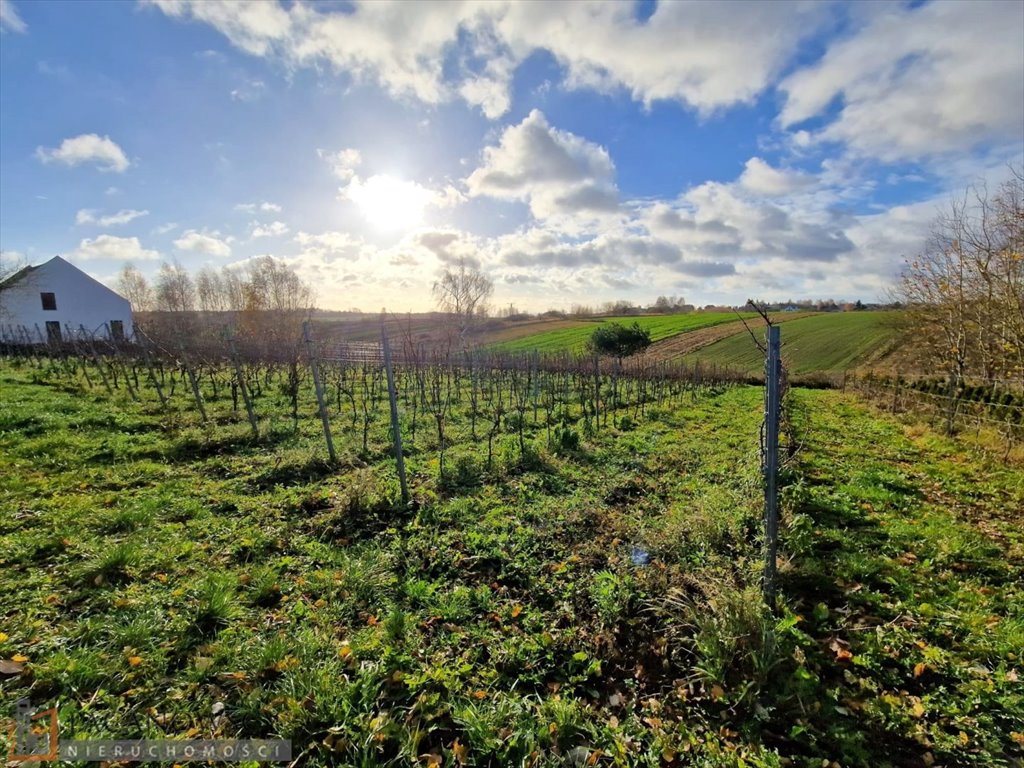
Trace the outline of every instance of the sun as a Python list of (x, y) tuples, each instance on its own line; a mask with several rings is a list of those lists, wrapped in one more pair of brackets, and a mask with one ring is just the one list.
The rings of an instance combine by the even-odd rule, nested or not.
[(430, 191), (415, 182), (404, 180), (387, 175), (374, 175), (364, 181), (357, 177), (351, 181), (346, 190), (346, 196), (357, 205), (365, 219), (376, 229), (387, 231), (397, 231), (413, 229), (423, 221), (425, 209), (433, 195)]

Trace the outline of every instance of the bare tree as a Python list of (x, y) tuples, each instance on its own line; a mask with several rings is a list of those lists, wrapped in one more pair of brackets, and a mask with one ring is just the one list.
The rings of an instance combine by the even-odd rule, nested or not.
[(28, 263), (24, 256), (15, 252), (0, 250), (0, 320), (3, 320), (6, 316), (4, 296), (7, 288), (12, 287), (5, 284), (8, 280), (27, 267)]
[(992, 381), (999, 378), (1024, 378), (1024, 176), (1019, 169), (1011, 169), (1011, 176), (992, 196), (983, 185), (972, 187), (963, 196), (952, 201), (934, 223), (926, 248), (908, 263), (895, 290), (895, 298), (905, 305), (905, 338), (917, 361), (927, 370), (941, 369), (949, 378), (951, 391), (955, 391), (965, 377), (977, 377)]
[(153, 292), (144, 276), (130, 261), (124, 265), (119, 274), (117, 284), (118, 292), (129, 301), (134, 312), (148, 312), (154, 308), (154, 299)]
[(467, 331), (471, 327), (476, 316), (486, 314), (487, 302), (493, 292), (493, 281), (475, 264), (462, 257), (458, 261), (454, 267), (447, 267), (441, 277), (433, 286), (433, 293), (438, 306), (442, 311), (453, 315), (460, 337), (464, 338)]
[(221, 274), (208, 267), (203, 269), (196, 275), (195, 284), (200, 309), (205, 312), (220, 312), (229, 309), (227, 292)]
[(248, 280), (243, 290), (246, 310), (266, 310), (282, 312), (296, 312), (305, 313), (312, 307), (314, 295), (311, 286), (303, 281), (290, 266), (269, 256), (265, 256), (256, 260), (250, 268)]
[(194, 282), (188, 272), (180, 263), (176, 262), (170, 264), (165, 262), (161, 265), (157, 278), (155, 289), (156, 309), (161, 311), (178, 312), (195, 311), (196, 293)]
[(221, 281), (226, 309), (232, 311), (241, 311), (245, 306), (245, 279), (242, 269), (235, 267), (226, 266), (221, 269)]

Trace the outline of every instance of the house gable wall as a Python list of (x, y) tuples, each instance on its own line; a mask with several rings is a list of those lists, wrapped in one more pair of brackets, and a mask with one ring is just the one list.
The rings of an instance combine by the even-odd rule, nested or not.
[[(121, 320), (126, 337), (133, 332), (132, 307), (127, 300), (61, 258), (56, 257), (34, 269), (12, 285), (5, 287), (0, 298), (0, 326), (9, 332), (18, 326), (25, 326), (34, 336), (37, 327), (44, 340), (48, 321), (59, 321), (63, 334), (69, 326), (76, 334), (82, 325), (88, 333), (104, 337), (111, 321)], [(44, 291), (55, 294), (56, 310), (44, 310), (41, 295)]]

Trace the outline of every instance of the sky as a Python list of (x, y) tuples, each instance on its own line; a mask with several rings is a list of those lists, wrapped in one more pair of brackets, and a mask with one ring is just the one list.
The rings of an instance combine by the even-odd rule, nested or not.
[(165, 260), (191, 269), (237, 265), (266, 254), (285, 260), (313, 285), (320, 308), (413, 311), (432, 308), (431, 287), (443, 270), (464, 257), (494, 279), (493, 306), (535, 311), (620, 300), (649, 305), (659, 295), (677, 295), (698, 306), (789, 299), (882, 300), (906, 259), (922, 248), (931, 222), (948, 200), (971, 184), (997, 185), (1024, 157), (1024, 3), (1013, 0), (891, 3), (790, 2), (360, 2), (0, 0), (0, 247), (4, 258), (39, 263), (58, 253), (110, 286), (127, 262), (152, 277)]

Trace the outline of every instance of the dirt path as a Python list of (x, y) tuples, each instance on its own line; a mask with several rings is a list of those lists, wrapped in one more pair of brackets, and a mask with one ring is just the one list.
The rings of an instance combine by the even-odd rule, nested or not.
[[(737, 321), (691, 331), (667, 338), (652, 344), (646, 353), (648, 357), (658, 360), (669, 360), (688, 354), (728, 337), (746, 330), (742, 321)], [(819, 313), (811, 312), (794, 312), (776, 316), (775, 321), (781, 323), (806, 317)], [(748, 325), (754, 330), (760, 322), (759, 318), (757, 322), (748, 320)]]

